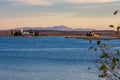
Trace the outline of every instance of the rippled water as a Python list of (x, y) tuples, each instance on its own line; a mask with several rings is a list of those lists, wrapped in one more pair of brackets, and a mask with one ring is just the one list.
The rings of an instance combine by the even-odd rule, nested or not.
[[(88, 51), (88, 47), (92, 46), (96, 47), (95, 42), (94, 40), (92, 44), (89, 43), (89, 40), (79, 39), (71, 39), (73, 38), (67, 39), (63, 37), (41, 37), (37, 38), (33, 37), (28, 38), (22, 37), (0, 37), (0, 80), (102, 80), (97, 77), (99, 73), (97, 69), (94, 64), (95, 59), (99, 57), (97, 56), (100, 54), (97, 54), (93, 51)], [(101, 42), (108, 44), (108, 45), (112, 44), (116, 46), (117, 49), (120, 49), (120, 40), (104, 40)], [(92, 69), (87, 69), (90, 67)]]

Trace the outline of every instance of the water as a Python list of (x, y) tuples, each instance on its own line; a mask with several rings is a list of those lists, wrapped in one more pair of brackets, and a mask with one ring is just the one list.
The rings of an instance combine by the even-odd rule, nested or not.
[[(88, 51), (88, 47), (93, 46), (95, 47), (96, 45), (94, 40), (92, 44), (89, 43), (89, 40), (79, 39), (75, 39), (73, 38), (67, 39), (63, 37), (38, 37), (40, 38), (31, 37), (27, 38), (23, 37), (0, 37), (0, 80), (103, 80), (98, 78), (99, 71), (97, 69), (94, 64), (95, 59), (98, 58), (98, 54), (97, 54), (93, 51)], [(115, 45), (117, 49), (120, 49), (120, 40), (103, 40), (102, 42), (107, 44), (107, 45), (111, 44)], [(92, 69), (87, 69), (90, 67)]]

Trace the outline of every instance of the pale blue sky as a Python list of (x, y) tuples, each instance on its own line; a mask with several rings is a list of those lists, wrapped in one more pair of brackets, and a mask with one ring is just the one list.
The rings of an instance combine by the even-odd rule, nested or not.
[(108, 28), (107, 25), (112, 24), (119, 25), (120, 21), (120, 15), (114, 16), (113, 13), (115, 10), (119, 10), (120, 8), (120, 1), (116, 0), (0, 0), (0, 29), (4, 29), (15, 28), (18, 23), (20, 27), (31, 26), (36, 27), (40, 26), (45, 27), (56, 25), (63, 25), (70, 26), (74, 28), (82, 28), (80, 27), (89, 28), (102, 29), (106, 29)]

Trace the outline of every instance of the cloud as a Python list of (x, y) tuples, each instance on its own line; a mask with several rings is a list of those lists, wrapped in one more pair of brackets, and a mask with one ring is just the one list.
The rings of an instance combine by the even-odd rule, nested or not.
[(110, 2), (114, 2), (114, 0), (66, 0), (66, 2), (77, 3), (99, 3)]
[[(52, 5), (52, 3), (48, 1), (43, 0), (13, 0), (16, 1), (15, 5), (16, 4), (17, 4), (21, 3), (27, 5), (25, 4), (30, 5), (41, 5), (45, 6), (43, 5), (47, 6)], [(12, 1), (14, 1), (12, 0), (10, 0)]]
[[(119, 9), (120, 2), (109, 2), (111, 1), (107, 2), (103, 3), (103, 1), (101, 4), (100, 0), (96, 1), (93, 3), (92, 3), (88, 3), (87, 0), (83, 1), (85, 3), (80, 2), (82, 3), (79, 2), (83, 0), (78, 0), (78, 2), (80, 3), (78, 3), (66, 2), (62, 0), (60, 1), (61, 0), (56, 1), (58, 0), (33, 0), (35, 1), (31, 0), (3, 0), (5, 1), (0, 1), (0, 5), (3, 7), (0, 7), (0, 17), (4, 18), (11, 17), (11, 18), (14, 17), (21, 17), (38, 16), (56, 16), (56, 17), (60, 15), (58, 14), (68, 13), (63, 15), (67, 16), (68, 15), (69, 17), (73, 16), (71, 17), (98, 17), (107, 16), (111, 16), (113, 11)], [(50, 2), (50, 4), (43, 3), (45, 2), (43, 1), (48, 2)], [(15, 4), (14, 3), (19, 5), (12, 5)], [(94, 0), (89, 0), (91, 1), (93, 2), (93, 1)], [(33, 6), (36, 5), (38, 6)], [(52, 6), (47, 6), (50, 5)], [(50, 14), (53, 13), (55, 14)], [(74, 0), (76, 1), (77, 1), (77, 0)], [(98, 3), (94, 3), (96, 2)], [(44, 2), (41, 2), (42, 1)], [(55, 5), (52, 5), (53, 4)]]

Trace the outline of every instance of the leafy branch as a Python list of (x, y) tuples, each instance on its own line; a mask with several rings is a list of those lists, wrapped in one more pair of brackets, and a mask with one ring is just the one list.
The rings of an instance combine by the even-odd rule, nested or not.
[(120, 51), (119, 50), (115, 50), (115, 52), (111, 52), (115, 49), (112, 49), (115, 47), (112, 45), (108, 47), (107, 46), (106, 44), (101, 43), (101, 41), (99, 40), (96, 42), (97, 48), (90, 47), (89, 49), (94, 49), (96, 53), (96, 50), (99, 50), (97, 49), (98, 47), (101, 51), (101, 53), (99, 59), (96, 60), (96, 61), (98, 64), (98, 69), (103, 73), (98, 76), (101, 78), (105, 78), (109, 80), (120, 80)]

